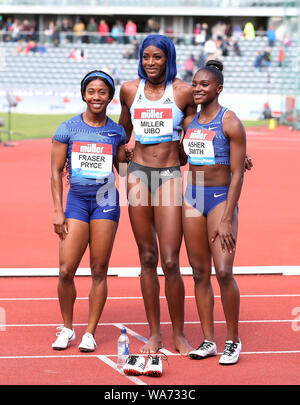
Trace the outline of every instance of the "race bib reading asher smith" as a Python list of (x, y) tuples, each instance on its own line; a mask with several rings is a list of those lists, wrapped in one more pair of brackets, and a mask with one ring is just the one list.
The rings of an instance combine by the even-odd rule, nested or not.
[(173, 129), (173, 113), (172, 108), (134, 108), (134, 130), (136, 138), (139, 142), (143, 144), (148, 143), (154, 143), (167, 142), (172, 141)]
[(183, 141), (184, 150), (188, 157), (188, 162), (192, 164), (199, 165), (208, 165), (215, 164), (215, 158), (213, 142), (216, 133), (214, 131), (202, 129), (189, 129)]
[(110, 144), (93, 143), (85, 142), (79, 142), (75, 141), (77, 142), (73, 142), (71, 159), (72, 165), (72, 177), (97, 179), (106, 177), (112, 172), (113, 156), (112, 145)]

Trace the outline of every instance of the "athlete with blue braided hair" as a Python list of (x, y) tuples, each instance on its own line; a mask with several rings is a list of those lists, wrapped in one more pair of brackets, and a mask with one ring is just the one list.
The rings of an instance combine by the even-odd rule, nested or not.
[(138, 248), (141, 266), (140, 280), (146, 314), (150, 329), (150, 339), (140, 349), (142, 353), (155, 353), (163, 346), (160, 325), (159, 281), (157, 275), (158, 257), (160, 253), (161, 264), (165, 277), (165, 292), (173, 329), (173, 340), (175, 349), (186, 356), (192, 348), (184, 337), (184, 301), (185, 293), (179, 265), (179, 255), (182, 239), (182, 223), (181, 210), (182, 184), (179, 155), (179, 145), (184, 119), (196, 115), (196, 107), (193, 100), (191, 85), (176, 77), (176, 51), (173, 43), (168, 37), (161, 35), (149, 35), (144, 40), (139, 49), (138, 79), (123, 84), (120, 93), (120, 100), (122, 108), (119, 123), (125, 128), (128, 143), (133, 131), (135, 139), (133, 156), (128, 168), (128, 188), (129, 214), (133, 231)]
[[(119, 163), (126, 161), (125, 145), (126, 135), (123, 127), (113, 122), (106, 114), (107, 107), (113, 98), (115, 89), (113, 79), (103, 71), (92, 71), (85, 76), (81, 83), (81, 94), (86, 106), (85, 112), (70, 119), (59, 126), (55, 134), (52, 147), (51, 166), (51, 187), (54, 205), (54, 229), (60, 238), (59, 255), (59, 270), (58, 293), (61, 312), (64, 324), (61, 331), (52, 346), (56, 350), (66, 349), (71, 341), (75, 339), (75, 333), (73, 327), (73, 308), (76, 296), (74, 278), (77, 268), (88, 245), (90, 249), (90, 263), (92, 279), (92, 284), (89, 296), (89, 313), (88, 324), (78, 350), (87, 352), (95, 350), (96, 346), (94, 335), (107, 298), (107, 270), (120, 216), (119, 195), (115, 183), (113, 167), (119, 168)], [(70, 188), (67, 196), (66, 209), (63, 208), (63, 186), (62, 175), (67, 161)]]

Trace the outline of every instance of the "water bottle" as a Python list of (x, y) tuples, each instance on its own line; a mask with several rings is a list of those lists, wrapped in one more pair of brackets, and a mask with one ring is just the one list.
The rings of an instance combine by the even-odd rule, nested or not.
[(126, 360), (129, 355), (129, 337), (128, 339), (127, 331), (125, 327), (122, 327), (121, 331), (121, 335), (119, 336), (117, 344), (118, 354), (117, 365), (118, 369), (122, 369), (126, 361)]

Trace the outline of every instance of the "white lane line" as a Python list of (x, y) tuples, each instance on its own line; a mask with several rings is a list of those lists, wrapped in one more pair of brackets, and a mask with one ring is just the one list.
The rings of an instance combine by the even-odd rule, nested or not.
[(149, 385), (138, 378), (134, 376), (128, 376), (123, 373), (123, 371), (118, 369), (117, 364), (106, 356), (102, 355), (98, 355), (97, 358), (112, 368), (116, 371), (120, 373), (121, 375), (125, 377), (132, 382), (137, 385)]
[[(63, 358), (98, 358), (103, 355), (28, 355), (20, 356), (22, 355), (14, 356), (11, 355), (9, 356), (2, 355), (4, 356), (0, 356), (0, 360), (13, 359), (40, 359)], [(274, 350), (270, 351), (251, 351), (247, 352), (242, 350), (241, 354), (248, 355), (257, 355), (264, 354), (269, 355), (276, 354), (300, 354), (300, 350), (287, 350), (283, 351), (281, 350), (279, 351)], [(182, 358), (181, 354), (177, 353), (171, 353), (170, 356), (178, 357)], [(112, 355), (109, 354), (102, 357), (116, 357), (115, 353)], [(219, 355), (223, 354), (221, 351), (220, 353), (216, 353)], [(113, 362), (115, 365), (117, 364)]]
[[(62, 326), (62, 323), (57, 323), (53, 324), (0, 324), (0, 329), (2, 326), (9, 327), (53, 327)], [(239, 320), (239, 323), (288, 323), (295, 322), (295, 319), (273, 320), (275, 319), (267, 319), (263, 320)], [(148, 325), (148, 322), (125, 322), (124, 324), (127, 329), (127, 325)], [(99, 323), (98, 326), (116, 326), (116, 323)], [(199, 324), (200, 326), (200, 321), (185, 321), (185, 325), (194, 324)], [(73, 324), (73, 326), (87, 326), (87, 323)], [(161, 322), (161, 325), (171, 325), (170, 320), (165, 322)], [(222, 320), (223, 321), (214, 321), (215, 324), (224, 324), (227, 322)], [(139, 336), (132, 330), (133, 335)], [(142, 337), (138, 340), (145, 341), (141, 338), (146, 339)]]
[[(8, 297), (6, 298), (0, 298), (0, 301), (56, 301), (59, 299), (56, 297), (38, 297), (34, 298), (30, 297)], [(240, 295), (240, 298), (270, 298), (291, 297), (300, 297), (300, 294), (246, 294), (248, 295), (243, 294), (245, 295)], [(141, 296), (137, 296), (133, 297), (107, 297), (108, 300), (141, 300), (144, 298)], [(76, 300), (88, 300), (88, 297), (77, 297)], [(184, 298), (189, 299), (193, 299), (196, 297), (192, 295), (193, 296), (187, 296)], [(221, 298), (221, 296), (219, 295), (215, 295), (214, 298)], [(160, 299), (166, 299), (166, 296), (160, 296)]]

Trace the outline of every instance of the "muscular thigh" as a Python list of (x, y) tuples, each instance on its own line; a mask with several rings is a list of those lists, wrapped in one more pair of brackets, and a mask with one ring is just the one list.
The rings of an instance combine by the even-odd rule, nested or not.
[(68, 268), (76, 268), (78, 265), (86, 249), (89, 239), (89, 224), (83, 221), (78, 220), (69, 218), (67, 221), (68, 233), (65, 239), (60, 242), (60, 255), (59, 253), (60, 264), (67, 265)]
[[(210, 243), (211, 251), (213, 256), (213, 260), (216, 268), (222, 267), (223, 268), (228, 267), (230, 268), (233, 264), (235, 253), (223, 252), (222, 250), (220, 241), (218, 236), (213, 243)], [(209, 214), (207, 223), (208, 225), (208, 236), (210, 241), (214, 232), (218, 227), (220, 223), (225, 210), (226, 202), (223, 202), (215, 207)], [(238, 211), (235, 207), (232, 223), (232, 233), (236, 241), (237, 238), (238, 226)]]
[(89, 232), (90, 238), (90, 257), (92, 265), (98, 265), (104, 267), (108, 266), (108, 264), (112, 250), (118, 225), (118, 222), (112, 220), (106, 219), (98, 219), (90, 221), (90, 227)]
[(211, 264), (211, 254), (208, 239), (207, 222), (207, 218), (185, 201), (184, 200), (182, 210), (182, 218), (184, 238), (187, 251), (190, 263), (194, 269), (199, 268), (203, 268), (204, 264), (209, 268)]
[(161, 202), (154, 206), (154, 217), (160, 248), (162, 259), (167, 256), (179, 255), (179, 252), (182, 240), (182, 218), (181, 195), (181, 186), (179, 182), (181, 183), (181, 178), (175, 178), (177, 179), (172, 179), (164, 183), (156, 192), (155, 199)]

